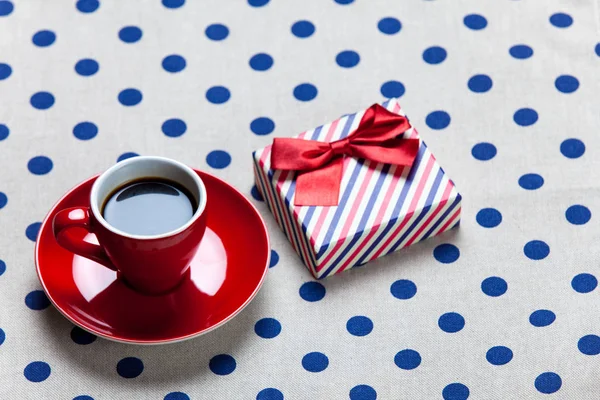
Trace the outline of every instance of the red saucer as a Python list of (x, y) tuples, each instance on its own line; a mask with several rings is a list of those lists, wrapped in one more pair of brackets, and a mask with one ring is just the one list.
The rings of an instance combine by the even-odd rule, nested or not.
[[(170, 293), (159, 296), (147, 296), (134, 291), (117, 278), (116, 273), (92, 261), (69, 252), (58, 245), (53, 236), (51, 222), (56, 212), (66, 207), (89, 206), (89, 194), (96, 177), (91, 178), (72, 189), (53, 207), (42, 224), (36, 245), (35, 254), (38, 276), (49, 299), (64, 316), (78, 326), (101, 337), (117, 341), (140, 344), (157, 344), (183, 340), (203, 334), (229, 321), (247, 305), (257, 293), (264, 279), (269, 266), (270, 250), (268, 234), (262, 218), (252, 204), (238, 191), (220, 179), (200, 171), (196, 171), (204, 181), (208, 196), (206, 233), (187, 275), (179, 286)], [(90, 241), (96, 241), (95, 235), (83, 231), (72, 233), (84, 236)]]

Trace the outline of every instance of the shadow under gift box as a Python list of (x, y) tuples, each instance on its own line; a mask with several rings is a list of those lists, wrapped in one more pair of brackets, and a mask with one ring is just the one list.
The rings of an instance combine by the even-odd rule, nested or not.
[[(271, 144), (253, 153), (256, 185), (280, 227), (287, 236), (293, 247), (315, 278), (319, 279), (361, 265), (412, 244), (459, 226), (461, 210), (461, 195), (412, 126), (401, 136), (405, 138), (420, 138), (418, 155), (410, 168), (344, 156), (344, 165), (338, 206), (294, 206), (296, 172), (270, 169)], [(328, 142), (345, 138), (357, 129), (365, 110), (352, 114), (346, 115), (330, 123), (302, 133), (295, 138)], [(381, 103), (384, 108), (403, 116), (399, 103), (393, 98)]]

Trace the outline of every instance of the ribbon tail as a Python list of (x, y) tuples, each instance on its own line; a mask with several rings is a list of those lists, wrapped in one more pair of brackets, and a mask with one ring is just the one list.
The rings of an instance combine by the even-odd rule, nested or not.
[(299, 206), (338, 206), (339, 193), (343, 169), (343, 157), (336, 157), (326, 165), (318, 169), (310, 171), (299, 173), (296, 180), (296, 187), (294, 205)]

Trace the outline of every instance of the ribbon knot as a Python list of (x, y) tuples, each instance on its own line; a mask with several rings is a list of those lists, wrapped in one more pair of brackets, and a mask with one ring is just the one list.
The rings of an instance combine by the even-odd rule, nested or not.
[(340, 140), (336, 141), (330, 143), (330, 145), (333, 155), (352, 155), (351, 152), (350, 140), (349, 138), (345, 138)]
[(356, 130), (345, 138), (328, 143), (316, 141), (291, 138), (276, 138), (273, 142), (271, 154), (271, 168), (288, 171), (297, 171), (295, 202), (295, 206), (337, 206), (343, 169), (343, 157), (350, 156), (400, 166), (412, 166), (420, 145), (419, 139), (405, 139), (400, 136), (410, 128), (408, 120), (403, 116), (391, 112), (375, 103), (367, 109)]

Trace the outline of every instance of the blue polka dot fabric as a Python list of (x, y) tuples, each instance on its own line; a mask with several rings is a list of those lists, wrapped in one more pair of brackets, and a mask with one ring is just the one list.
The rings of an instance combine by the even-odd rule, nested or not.
[[(155, 0), (144, 3), (94, 0), (40, 2), (0, 0), (0, 302), (0, 398), (89, 400), (130, 398), (170, 400), (219, 399), (444, 399), (597, 399), (600, 328), (598, 309), (600, 185), (598, 181), (600, 41), (596, 2), (550, 0), (440, 1), (307, 0), (289, 3), (273, 0), (206, 1)], [(52, 205), (71, 187), (123, 160), (143, 154), (173, 158), (225, 180), (246, 196), (264, 218), (270, 236), (271, 252), (267, 278), (253, 302), (227, 324), (203, 336), (173, 345), (149, 347), (112, 343), (68, 322), (55, 308), (36, 276), (34, 251), (41, 224)], [(255, 185), (250, 154), (278, 137), (291, 137), (389, 98), (396, 98), (432, 153), (463, 195), (461, 227), (349, 271), (314, 280), (277, 226), (261, 187)], [(234, 223), (240, 241), (252, 233)], [(168, 330), (168, 315), (158, 326)]]

